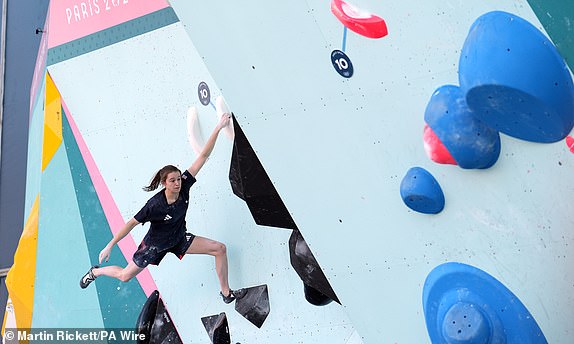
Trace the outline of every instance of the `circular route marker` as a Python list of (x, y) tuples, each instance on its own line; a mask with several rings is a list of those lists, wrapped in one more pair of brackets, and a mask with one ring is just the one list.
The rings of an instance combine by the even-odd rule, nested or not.
[(352, 63), (349, 57), (342, 51), (338, 50), (334, 50), (331, 54), (331, 61), (336, 71), (342, 76), (346, 78), (352, 77), (354, 71)]
[(205, 106), (206, 106), (210, 104), (210, 91), (208, 85), (204, 82), (203, 81), (199, 83), (198, 88), (198, 96), (201, 103)]

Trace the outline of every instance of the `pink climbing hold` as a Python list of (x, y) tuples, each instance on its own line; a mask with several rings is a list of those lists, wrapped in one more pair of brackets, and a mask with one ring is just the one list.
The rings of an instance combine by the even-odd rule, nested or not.
[(441, 141), (429, 126), (429, 125), (425, 123), (423, 136), (425, 152), (430, 159), (436, 163), (458, 165), (456, 161)]
[(574, 153), (574, 138), (571, 136), (567, 136), (566, 139), (566, 144), (571, 152)]
[(384, 37), (388, 34), (388, 30), (385, 21), (381, 18), (375, 15), (359, 9), (344, 1), (340, 0), (332, 0), (331, 5), (331, 11), (343, 24), (347, 28), (363, 36), (376, 39)]

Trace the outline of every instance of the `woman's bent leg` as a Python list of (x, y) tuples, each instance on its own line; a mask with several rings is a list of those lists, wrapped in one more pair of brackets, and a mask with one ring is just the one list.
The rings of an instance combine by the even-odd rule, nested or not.
[(186, 252), (188, 254), (207, 254), (215, 257), (215, 265), (220, 284), (222, 294), (226, 296), (230, 294), (230, 289), (228, 281), (228, 261), (226, 251), (226, 246), (222, 243), (204, 237), (196, 236)]

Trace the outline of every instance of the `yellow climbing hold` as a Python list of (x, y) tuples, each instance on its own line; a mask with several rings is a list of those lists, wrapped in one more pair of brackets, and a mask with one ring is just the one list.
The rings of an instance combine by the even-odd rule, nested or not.
[(62, 136), (62, 113), (61, 96), (48, 72), (46, 78), (46, 91), (45, 98), (44, 121), (44, 133), (42, 159), (42, 171), (44, 171), (61, 144), (63, 139)]
[(39, 202), (39, 195), (37, 195), (27, 220), (14, 256), (14, 262), (6, 278), (6, 284), (13, 307), (16, 323), (18, 328), (31, 328), (34, 296), (34, 286), (36, 266), (38, 230)]

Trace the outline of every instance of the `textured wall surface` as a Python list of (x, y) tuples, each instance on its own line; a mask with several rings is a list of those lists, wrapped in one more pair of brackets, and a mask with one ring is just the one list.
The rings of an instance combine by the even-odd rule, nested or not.
[[(488, 11), (503, 10), (522, 17), (545, 32), (527, 1), (489, 1), (470, 4), (457, 1), (398, 2), (386, 3), (363, 1), (354, 4), (385, 19), (389, 34), (374, 40), (345, 29), (324, 1), (274, 3), (169, 1), (173, 9), (157, 0), (146, 13), (128, 14), (132, 1), (121, 0), (110, 11), (84, 16), (73, 17), (58, 16), (62, 27), (100, 18), (85, 35), (49, 45), (46, 68), (61, 99), (62, 144), (46, 139), (47, 111), (39, 101), (30, 128), (29, 161), (36, 161), (37, 169), (28, 171), (27, 210), (40, 193), (37, 259), (65, 263), (67, 274), (56, 285), (45, 282), (45, 263), (37, 265), (33, 322), (38, 325), (107, 326), (133, 321), (138, 309), (154, 289), (158, 290), (183, 341), (193, 343), (210, 343), (200, 318), (226, 312), (233, 343), (429, 343), (422, 300), (425, 281), (432, 269), (446, 262), (462, 262), (486, 271), (513, 292), (530, 311), (550, 343), (567, 343), (573, 332), (574, 238), (571, 229), (574, 218), (569, 201), (574, 179), (570, 169), (574, 158), (565, 143), (537, 144), (502, 135), (499, 161), (486, 170), (468, 170), (432, 162), (425, 154), (423, 134), (425, 108), (434, 90), (444, 84), (458, 84), (458, 63), (463, 43), (474, 20)], [(86, 290), (80, 290), (76, 281), (97, 258), (97, 253), (115, 232), (139, 210), (151, 195), (140, 190), (160, 167), (171, 163), (185, 170), (197, 157), (192, 145), (206, 139), (217, 122), (216, 97), (223, 96), (277, 192), (341, 303), (317, 307), (305, 301), (302, 281), (290, 265), (289, 242), (291, 230), (257, 225), (245, 203), (233, 194), (229, 179), (233, 142), (224, 132), (192, 189), (187, 222), (190, 232), (226, 243), (230, 262), (230, 285), (234, 288), (267, 284), (271, 313), (259, 329), (221, 302), (212, 257), (191, 255), (180, 261), (171, 254), (127, 284), (101, 278)], [(436, 215), (416, 213), (401, 201), (400, 184), (406, 171), (415, 166), (426, 168), (440, 184), (446, 201), (444, 209)], [(114, 252), (113, 264), (125, 264), (149, 227), (138, 225)], [(350, 78), (338, 74), (330, 57), (333, 50), (343, 50), (354, 67)], [(196, 126), (192, 139), (187, 124), (191, 106), (197, 111)], [(46, 156), (45, 147), (58, 147), (42, 172), (39, 164)], [(211, 97), (202, 105), (200, 84), (208, 86)], [(84, 322), (75, 324), (77, 311), (85, 312)], [(62, 319), (49, 318), (47, 309), (54, 310)], [(49, 89), (44, 86), (37, 92), (48, 99)], [(46, 295), (60, 294), (49, 301)]]

